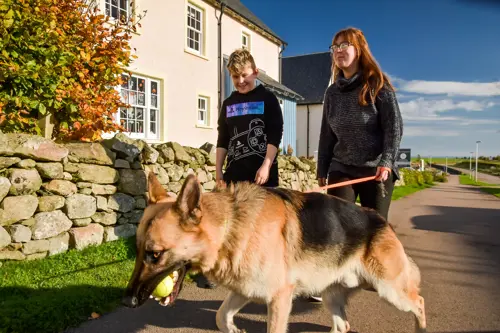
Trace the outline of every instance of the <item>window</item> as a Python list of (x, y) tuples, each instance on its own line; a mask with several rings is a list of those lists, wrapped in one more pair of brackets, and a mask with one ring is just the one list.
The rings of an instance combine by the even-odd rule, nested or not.
[(122, 75), (124, 83), (120, 87), (120, 93), (123, 102), (129, 104), (130, 108), (120, 108), (119, 120), (124, 128), (128, 131), (130, 137), (136, 138), (153, 139), (159, 139), (160, 101), (160, 81), (135, 75), (128, 77), (128, 75)]
[(244, 48), (250, 50), (250, 35), (247, 33), (243, 32), (242, 35), (242, 48)]
[(209, 110), (208, 112), (209, 104), (209, 99), (206, 97), (199, 96), (198, 99), (198, 125), (205, 126), (209, 126)]
[(187, 14), (187, 47), (191, 50), (198, 54), (202, 54), (203, 44), (202, 46), (203, 34), (203, 20), (202, 11), (198, 8), (188, 3)]
[(118, 20), (127, 21), (127, 20), (129, 16), (130, 0), (105, 0), (105, 5), (106, 15)]

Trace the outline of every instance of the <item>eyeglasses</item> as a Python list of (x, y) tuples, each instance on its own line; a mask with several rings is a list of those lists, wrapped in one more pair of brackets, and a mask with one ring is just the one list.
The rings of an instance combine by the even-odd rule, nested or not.
[(344, 50), (348, 48), (352, 44), (346, 41), (347, 42), (343, 42), (339, 45), (336, 45), (334, 44), (329, 47), (331, 53), (332, 53), (340, 49), (340, 50)]

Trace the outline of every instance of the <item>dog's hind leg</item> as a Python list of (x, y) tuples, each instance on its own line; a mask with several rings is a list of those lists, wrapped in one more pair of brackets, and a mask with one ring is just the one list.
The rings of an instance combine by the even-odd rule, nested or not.
[(234, 317), (249, 301), (247, 298), (241, 295), (234, 292), (230, 292), (223, 302), (221, 306), (218, 310), (216, 316), (216, 324), (220, 331), (224, 333), (242, 333), (246, 331), (238, 329), (234, 323)]
[(287, 286), (277, 292), (267, 306), (268, 308), (268, 314), (267, 333), (285, 333), (287, 332), (289, 316), (292, 308), (293, 294), (294, 286)]
[(330, 333), (346, 333), (350, 331), (350, 326), (348, 322), (346, 313), (345, 308), (350, 291), (349, 289), (339, 284), (334, 284), (328, 288), (322, 293), (322, 297), (324, 302), (324, 306), (328, 309), (332, 316), (333, 321), (333, 325), (332, 329)]

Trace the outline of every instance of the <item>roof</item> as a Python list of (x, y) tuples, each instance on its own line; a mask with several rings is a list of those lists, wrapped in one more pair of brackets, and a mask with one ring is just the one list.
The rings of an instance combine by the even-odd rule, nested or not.
[(240, 15), (244, 18), (271, 35), (279, 40), (286, 45), (288, 44), (282, 39), (262, 21), (251, 11), (239, 0), (217, 0), (218, 2), (222, 1), (228, 7), (232, 10)]
[(296, 103), (298, 104), (322, 104), (325, 92), (329, 85), (331, 74), (331, 59), (330, 52), (322, 52), (296, 56), (282, 57), (282, 83), (300, 94), (304, 99)]
[(261, 82), (268, 88), (273, 91), (281, 95), (292, 98), (292, 99), (299, 100), (303, 99), (303, 97), (294, 91), (282, 84), (272, 78), (262, 71), (260, 69), (259, 72), (257, 76), (257, 79)]

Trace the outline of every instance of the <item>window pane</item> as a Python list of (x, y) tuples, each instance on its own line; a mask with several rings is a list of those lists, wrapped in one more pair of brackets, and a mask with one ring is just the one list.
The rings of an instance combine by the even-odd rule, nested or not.
[(127, 117), (127, 109), (121, 108), (120, 111), (120, 119), (126, 119)]
[(151, 95), (151, 107), (158, 107), (157, 102), (157, 96), (155, 95)]
[(199, 120), (202, 122), (204, 122), (204, 111), (199, 111)]
[(151, 122), (155, 122), (156, 120), (156, 118), (157, 110), (150, 110), (150, 120)]
[(121, 77), (123, 83), (121, 85), (122, 88), (128, 88), (128, 81), (129, 79), (127, 75), (122, 74)]
[(109, 2), (106, 2), (105, 13), (108, 16), (112, 15), (111, 14), (111, 6)]
[(200, 47), (198, 42), (194, 42), (194, 49), (198, 51), (200, 50)]
[(121, 11), (120, 9), (120, 20), (126, 21), (128, 17), (127, 12), (127, 11), (122, 9)]
[(130, 108), (129, 110), (128, 108), (128, 113), (127, 118), (130, 119), (135, 119), (135, 112), (134, 108)]
[(123, 102), (128, 104), (128, 91), (124, 89), (121, 89), (121, 98)]
[(199, 21), (197, 21), (195, 27), (198, 31), (201, 31), (201, 25)]
[(129, 89), (133, 90), (137, 90), (137, 78), (135, 77), (131, 77), (131, 79), (129, 81)]
[(142, 121), (138, 121), (134, 124), (136, 124), (136, 128), (135, 129), (137, 133), (144, 133), (144, 122)]
[(197, 10), (196, 11), (196, 20), (200, 21), (201, 19), (201, 12)]
[(138, 91), (145, 92), (145, 79), (138, 79)]
[(129, 92), (129, 103), (132, 105), (136, 105), (137, 103), (137, 93), (135, 92)]
[(135, 122), (128, 122), (127, 130), (130, 132), (135, 133)]
[(128, 10), (127, 9), (129, 5), (128, 3), (130, 2), (127, 0), (120, 0), (120, 8), (124, 10)]
[(144, 109), (140, 108), (136, 108), (136, 116), (138, 120), (141, 120), (145, 118), (143, 118), (144, 114)]
[(151, 93), (153, 94), (157, 94), (158, 86), (157, 88), (158, 83), (154, 81), (151, 81)]
[(150, 129), (151, 133), (152, 133), (156, 135), (157, 131), (156, 124), (155, 122), (151, 122), (150, 125)]
[(114, 6), (112, 6), (111, 11), (111, 16), (116, 19), (117, 17), (118, 19), (118, 8)]
[(138, 103), (136, 104), (143, 106), (145, 106), (145, 94), (143, 93), (138, 93)]

